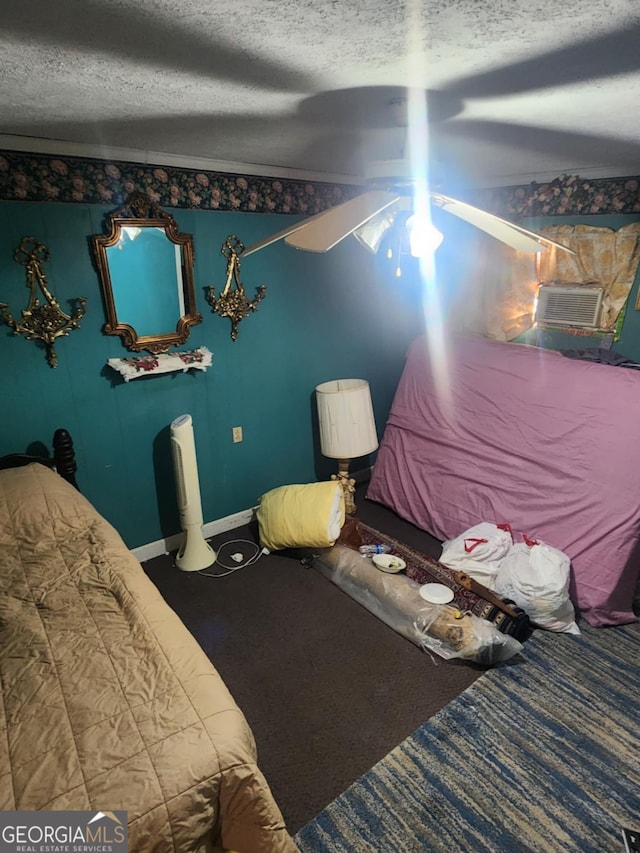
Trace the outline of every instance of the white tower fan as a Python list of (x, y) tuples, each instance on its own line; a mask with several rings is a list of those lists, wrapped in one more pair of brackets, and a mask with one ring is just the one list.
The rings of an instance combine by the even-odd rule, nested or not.
[(216, 559), (216, 553), (205, 539), (202, 531), (203, 520), (192, 418), (186, 414), (175, 419), (171, 424), (171, 444), (178, 503), (181, 525), (185, 535), (184, 541), (176, 556), (176, 566), (183, 571), (199, 571), (212, 565)]

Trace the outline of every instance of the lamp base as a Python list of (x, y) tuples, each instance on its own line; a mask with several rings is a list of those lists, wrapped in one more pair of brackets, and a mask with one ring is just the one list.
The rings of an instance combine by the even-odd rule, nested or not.
[(343, 492), (345, 505), (345, 512), (348, 517), (356, 514), (356, 505), (354, 500), (355, 492), (355, 480), (349, 476), (349, 464), (350, 460), (339, 460), (338, 465), (338, 473), (332, 475), (331, 479), (340, 483)]

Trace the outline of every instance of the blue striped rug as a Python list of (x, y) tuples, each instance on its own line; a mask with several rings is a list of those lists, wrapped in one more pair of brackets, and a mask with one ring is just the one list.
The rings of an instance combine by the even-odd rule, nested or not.
[(636, 624), (613, 628), (583, 627), (580, 637), (536, 631), (518, 658), (489, 671), (364, 775), (299, 832), (295, 839), (302, 853), (443, 853), (492, 851), (514, 853), (522, 851), (600, 853), (625, 850), (620, 827), (640, 830), (640, 627)]

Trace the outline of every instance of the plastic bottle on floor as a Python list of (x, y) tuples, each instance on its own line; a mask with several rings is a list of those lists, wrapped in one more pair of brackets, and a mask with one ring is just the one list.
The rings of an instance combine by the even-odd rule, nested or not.
[(373, 544), (369, 545), (363, 545), (359, 547), (359, 551), (362, 556), (370, 557), (377, 554), (389, 553), (393, 552), (391, 546), (386, 545), (382, 544)]

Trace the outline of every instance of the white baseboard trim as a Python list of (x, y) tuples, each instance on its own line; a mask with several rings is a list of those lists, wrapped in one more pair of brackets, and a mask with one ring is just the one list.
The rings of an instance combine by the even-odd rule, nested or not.
[[(203, 534), (207, 539), (215, 535), (246, 525), (253, 520), (257, 506), (207, 523), (203, 525)], [(131, 549), (133, 554), (140, 563), (178, 549), (182, 543), (182, 533), (178, 533), (168, 537)], [(369, 480), (373, 469), (369, 467), (351, 472), (352, 478), (358, 483)]]
[[(215, 535), (240, 527), (249, 523), (254, 519), (255, 507), (203, 524), (203, 535), (207, 539)], [(182, 532), (159, 540), (131, 549), (133, 554), (140, 563), (178, 549), (182, 543)]]

